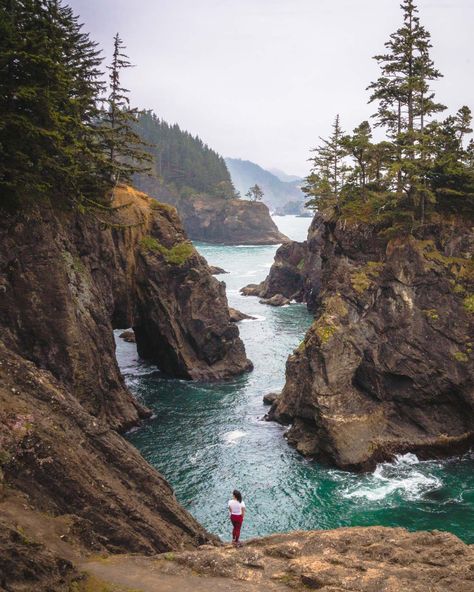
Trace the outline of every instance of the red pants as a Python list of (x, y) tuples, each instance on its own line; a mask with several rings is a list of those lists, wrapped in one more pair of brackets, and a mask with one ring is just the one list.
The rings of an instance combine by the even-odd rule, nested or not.
[(231, 514), (230, 518), (233, 526), (233, 530), (232, 535), (233, 542), (239, 542), (240, 533), (243, 520), (243, 516), (241, 515), (237, 515)]

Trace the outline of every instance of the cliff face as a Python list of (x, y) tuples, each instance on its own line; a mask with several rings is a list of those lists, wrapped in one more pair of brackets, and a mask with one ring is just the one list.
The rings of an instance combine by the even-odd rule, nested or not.
[[(139, 352), (156, 362), (163, 372), (184, 378), (217, 379), (241, 373), (251, 368), (236, 326), (230, 322), (224, 285), (212, 276), (206, 262), (188, 242), (175, 210), (129, 188), (118, 188), (112, 210), (76, 215), (43, 205), (31, 209), (30, 213), (2, 214), (0, 225), (0, 514), (20, 499), (24, 510), (2, 524), (0, 566), (9, 564), (9, 556), (20, 556), (27, 512), (64, 519), (65, 536), (88, 549), (152, 552), (198, 544), (210, 537), (177, 502), (167, 482), (115, 431), (132, 426), (150, 413), (131, 396), (122, 379), (116, 362), (113, 328), (134, 327)], [(53, 580), (71, 571), (66, 563), (33, 537), (33, 547)]]
[(259, 284), (249, 284), (241, 289), (242, 294), (248, 296), (257, 296), (264, 299), (270, 299), (275, 297), (281, 296), (286, 300), (294, 300), (301, 302), (306, 300), (305, 280), (305, 261), (307, 253), (307, 244), (294, 241), (288, 241), (279, 247), (274, 258), (274, 262), (266, 279)]
[(287, 241), (287, 237), (279, 232), (271, 217), (267, 206), (260, 202), (253, 202), (241, 199), (220, 199), (200, 194), (181, 197), (155, 179), (140, 177), (138, 181), (138, 186), (160, 201), (176, 207), (181, 218), (186, 232), (191, 239), (205, 242), (230, 245), (237, 244), (249, 244), (254, 245), (277, 244)]
[(287, 440), (303, 453), (348, 469), (367, 469), (397, 453), (412, 451), (423, 457), (435, 457), (466, 449), (474, 443), (473, 280), (472, 256), (474, 243), (472, 228), (461, 222), (424, 228), (423, 236), (385, 240), (371, 226), (329, 222), (318, 216), (311, 226), (305, 260), (305, 297), (315, 314), (315, 321), (297, 350), (288, 358), (285, 385), (281, 396), (271, 409), (270, 417), (291, 425)]

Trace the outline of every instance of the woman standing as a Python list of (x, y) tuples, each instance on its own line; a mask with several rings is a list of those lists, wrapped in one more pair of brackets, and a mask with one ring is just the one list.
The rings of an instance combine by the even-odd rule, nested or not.
[(229, 500), (228, 505), (230, 515), (230, 519), (232, 523), (233, 527), (232, 538), (232, 543), (237, 546), (242, 546), (239, 540), (241, 528), (245, 513), (245, 504), (242, 500), (242, 494), (237, 490), (233, 490), (233, 499)]

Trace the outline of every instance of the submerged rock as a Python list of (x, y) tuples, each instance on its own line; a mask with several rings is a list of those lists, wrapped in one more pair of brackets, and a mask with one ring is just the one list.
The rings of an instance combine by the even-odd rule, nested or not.
[(459, 220), (455, 227), (441, 225), (425, 228), (421, 236), (386, 240), (370, 225), (329, 222), (318, 216), (310, 228), (305, 259), (307, 302), (315, 312), (315, 320), (301, 344), (288, 359), (285, 385), (281, 397), (270, 411), (270, 417), (291, 426), (287, 434), (288, 441), (302, 453), (347, 469), (368, 469), (398, 453), (414, 452), (422, 458), (450, 455), (469, 448), (474, 442), (474, 373), (473, 354), (474, 316), (469, 305), (473, 290), (472, 256), (474, 241), (473, 229)]

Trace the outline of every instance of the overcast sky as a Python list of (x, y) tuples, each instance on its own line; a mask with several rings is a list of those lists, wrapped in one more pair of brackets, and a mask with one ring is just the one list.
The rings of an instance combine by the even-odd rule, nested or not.
[[(113, 35), (118, 31), (127, 45), (127, 52), (136, 67), (124, 76), (134, 104), (141, 108), (151, 108), (162, 118), (196, 134), (223, 155), (251, 160), (267, 168), (278, 167), (289, 173), (302, 175), (307, 174), (309, 151), (318, 141), (318, 135), (327, 136), (335, 114), (339, 112), (345, 129), (349, 131), (375, 110), (367, 104), (366, 86), (378, 76), (378, 66), (370, 57), (383, 50), (384, 43), (401, 22), (399, 0), (134, 0), (68, 0), (93, 37), (104, 49), (105, 56), (109, 56)], [(437, 97), (453, 111), (465, 103), (474, 109), (473, 42), (474, 0), (418, 0), (422, 22), (432, 34), (434, 60), (445, 77), (436, 84)]]

